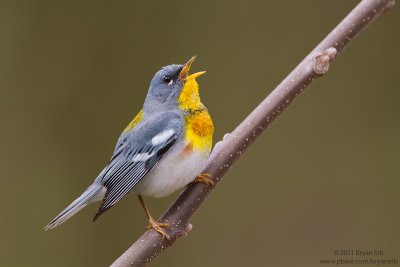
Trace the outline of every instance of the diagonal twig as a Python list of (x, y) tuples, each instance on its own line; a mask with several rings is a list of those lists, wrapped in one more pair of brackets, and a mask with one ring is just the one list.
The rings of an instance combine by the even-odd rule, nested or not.
[[(330, 62), (372, 21), (386, 10), (394, 6), (396, 0), (363, 0), (339, 23), (313, 51), (308, 54), (305, 58), (254, 110), (231, 134), (227, 134), (215, 147), (211, 154), (204, 172), (211, 174), (216, 185), (231, 167), (241, 156), (253, 142), (286, 108), (313, 80), (329, 71)], [(180, 235), (186, 235), (191, 229), (191, 225), (187, 223), (191, 217), (197, 210), (202, 203), (213, 190), (213, 188), (208, 188), (203, 184), (195, 183), (187, 187), (159, 220), (172, 226), (173, 230), (168, 233), (173, 237), (169, 241), (153, 230), (148, 230), (124, 253), (114, 262), (111, 266), (144, 266), (160, 253), (173, 244)]]

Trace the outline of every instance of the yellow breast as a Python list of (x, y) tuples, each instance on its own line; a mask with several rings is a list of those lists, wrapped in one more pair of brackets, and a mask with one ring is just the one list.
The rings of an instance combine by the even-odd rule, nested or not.
[(198, 84), (194, 78), (192, 79), (187, 79), (178, 100), (181, 110), (183, 110), (185, 114), (185, 123), (186, 129), (185, 138), (186, 140), (192, 148), (208, 151), (212, 148), (212, 139), (214, 128), (212, 120), (207, 110), (200, 100), (199, 93)]
[(185, 138), (193, 148), (209, 151), (212, 146), (212, 138), (214, 130), (213, 123), (209, 114), (206, 109), (205, 109), (197, 114), (191, 115), (187, 115), (185, 119), (186, 129)]

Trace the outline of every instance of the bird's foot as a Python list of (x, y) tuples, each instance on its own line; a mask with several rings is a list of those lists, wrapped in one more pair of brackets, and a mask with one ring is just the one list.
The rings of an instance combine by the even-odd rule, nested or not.
[(212, 176), (208, 173), (201, 173), (203, 174), (199, 174), (194, 180), (194, 182), (200, 182), (206, 184), (207, 187), (211, 187), (211, 188), (215, 186), (215, 182), (213, 181)]
[(168, 240), (170, 240), (171, 239), (169, 235), (167, 234), (163, 228), (170, 229), (172, 228), (166, 223), (162, 223), (158, 222), (152, 218), (149, 219), (149, 225), (145, 228), (148, 229), (153, 229), (159, 233)]

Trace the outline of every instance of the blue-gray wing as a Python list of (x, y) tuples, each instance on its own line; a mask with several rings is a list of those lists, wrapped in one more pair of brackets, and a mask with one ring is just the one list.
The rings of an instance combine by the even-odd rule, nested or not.
[(155, 118), (145, 122), (138, 126), (133, 131), (122, 134), (118, 142), (112, 158), (109, 164), (104, 171), (101, 183), (108, 189), (105, 196), (93, 220), (95, 220), (103, 213), (110, 208), (125, 196), (148, 172), (152, 170), (159, 160), (162, 158), (181, 136), (181, 124), (178, 118), (164, 115), (159, 118)]

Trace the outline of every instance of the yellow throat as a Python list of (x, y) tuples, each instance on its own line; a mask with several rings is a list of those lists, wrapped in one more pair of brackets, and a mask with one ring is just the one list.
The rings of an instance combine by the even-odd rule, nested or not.
[(179, 106), (181, 110), (185, 113), (185, 127), (186, 125), (185, 138), (186, 140), (193, 148), (201, 150), (205, 152), (209, 152), (212, 146), (212, 137), (214, 129), (213, 123), (211, 118), (205, 106), (201, 102), (199, 94), (199, 87), (197, 82), (195, 79), (198, 75), (192, 74), (194, 75), (189, 76), (186, 78), (184, 86), (178, 99)]

